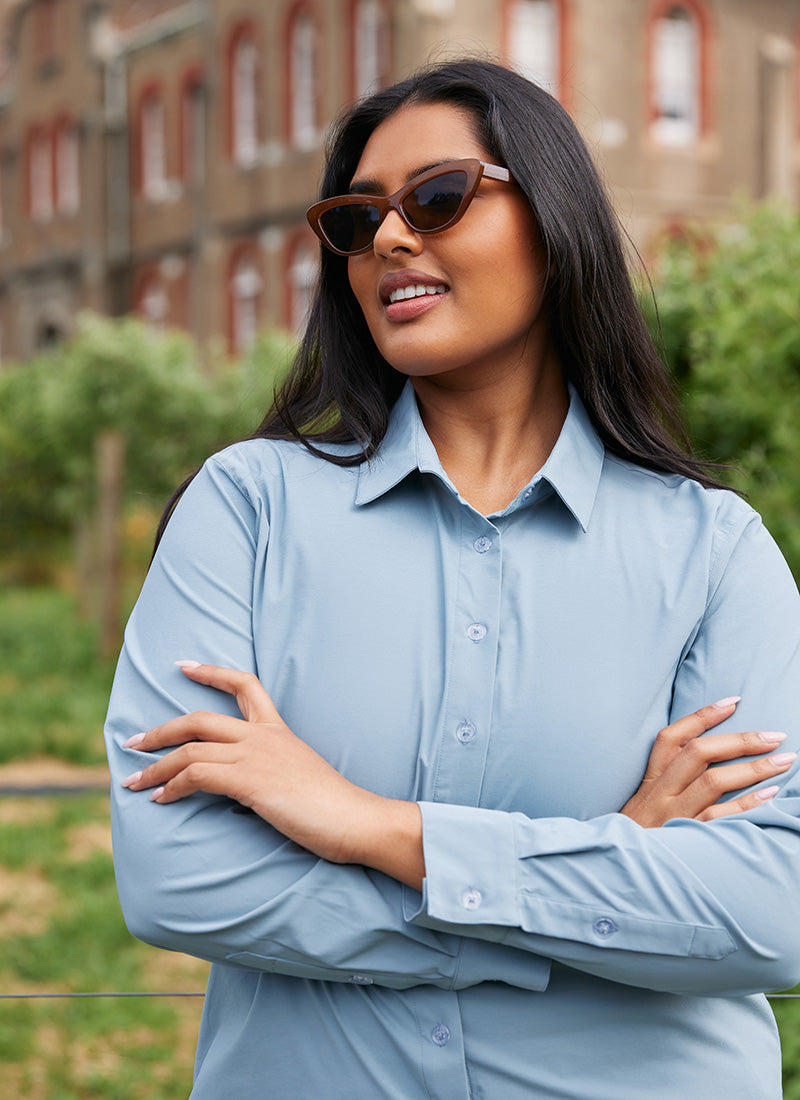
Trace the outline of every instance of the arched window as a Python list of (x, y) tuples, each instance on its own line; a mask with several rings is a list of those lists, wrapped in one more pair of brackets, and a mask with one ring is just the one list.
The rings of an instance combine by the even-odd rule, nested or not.
[(55, 205), (58, 213), (66, 215), (76, 214), (80, 206), (80, 139), (77, 127), (69, 119), (62, 119), (57, 123), (54, 133), (55, 187)]
[(246, 23), (234, 32), (229, 53), (230, 139), (231, 154), (236, 163), (245, 166), (252, 165), (257, 159), (260, 141), (259, 130), (259, 56), (253, 28)]
[(303, 239), (293, 247), (289, 254), (288, 282), (289, 292), (289, 311), (288, 321), (292, 332), (299, 336), (305, 328), (310, 310), (314, 288), (318, 273), (318, 265), (317, 250)]
[(263, 283), (257, 262), (255, 246), (248, 244), (235, 249), (230, 269), (229, 285), (230, 345), (232, 353), (243, 353), (253, 344), (258, 332), (259, 307)]
[(53, 147), (51, 134), (46, 127), (37, 127), (30, 133), (27, 148), (27, 175), (28, 209), (31, 217), (38, 222), (48, 221), (53, 215)]
[(556, 96), (560, 95), (561, 85), (561, 59), (563, 30), (561, 5), (558, 0), (512, 0), (507, 9), (507, 53), (510, 64), (521, 73)]
[(139, 115), (139, 148), (140, 180), (142, 193), (149, 199), (158, 201), (164, 198), (167, 190), (165, 116), (163, 97), (159, 89), (151, 87), (144, 92), (141, 99)]
[(702, 59), (702, 33), (697, 13), (687, 5), (673, 4), (662, 9), (653, 22), (651, 32), (651, 132), (657, 142), (667, 145), (687, 145), (695, 141), (701, 132), (702, 97), (701, 93)]
[(297, 148), (308, 149), (315, 144), (317, 137), (318, 111), (317, 106), (317, 32), (312, 16), (304, 7), (296, 11), (290, 22), (289, 39), (289, 98), (290, 140)]
[(387, 81), (389, 73), (389, 41), (390, 27), (384, 0), (355, 0), (352, 12), (353, 99), (383, 86)]
[(183, 81), (181, 95), (181, 177), (190, 187), (202, 185), (205, 174), (206, 136), (206, 102), (204, 81), (202, 73), (195, 69), (186, 74)]

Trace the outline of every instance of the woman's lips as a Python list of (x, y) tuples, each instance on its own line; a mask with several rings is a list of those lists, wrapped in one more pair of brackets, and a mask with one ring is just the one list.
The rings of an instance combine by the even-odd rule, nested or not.
[(445, 291), (434, 294), (429, 294), (385, 304), (384, 309), (386, 318), (393, 322), (403, 322), (412, 320), (434, 308), (448, 295), (449, 291)]
[(393, 272), (384, 276), (379, 285), (379, 293), (387, 319), (394, 322), (400, 322), (412, 320), (433, 308), (448, 294), (449, 288), (443, 280), (427, 273), (414, 270), (406, 270)]

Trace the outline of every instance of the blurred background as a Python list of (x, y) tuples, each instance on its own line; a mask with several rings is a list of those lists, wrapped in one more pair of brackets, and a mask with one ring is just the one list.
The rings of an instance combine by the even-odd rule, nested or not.
[[(342, 109), (365, 92), (401, 78), (424, 62), (474, 53), (505, 61), (546, 87), (569, 110), (588, 142), (631, 243), (631, 263), (646, 316), (684, 399), (688, 426), (699, 454), (725, 464), (723, 475), (758, 508), (800, 577), (800, 66), (800, 0), (159, 0), (0, 0), (0, 1092), (10, 1100), (176, 1100), (187, 1095), (206, 966), (133, 942), (122, 923), (113, 882), (101, 727), (122, 625), (143, 577), (159, 512), (171, 492), (210, 452), (254, 430), (288, 364), (314, 288), (318, 250), (303, 214), (317, 194), (326, 128)], [(800, 1001), (774, 1000), (784, 1043), (785, 1097), (800, 1100)]]

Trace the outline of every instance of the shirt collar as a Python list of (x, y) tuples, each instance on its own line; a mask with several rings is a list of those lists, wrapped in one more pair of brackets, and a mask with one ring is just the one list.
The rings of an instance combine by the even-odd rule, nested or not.
[[(570, 406), (564, 424), (554, 447), (545, 464), (502, 513), (506, 514), (541, 500), (542, 480), (551, 486), (585, 532), (593, 508), (603, 464), (604, 448), (574, 387), (569, 383)], [(457, 491), (443, 469), (419, 415), (413, 386), (407, 381), (392, 411), (388, 430), (376, 455), (360, 466), (355, 500), (356, 506), (370, 503), (393, 488), (414, 470), (438, 476), (453, 492)]]

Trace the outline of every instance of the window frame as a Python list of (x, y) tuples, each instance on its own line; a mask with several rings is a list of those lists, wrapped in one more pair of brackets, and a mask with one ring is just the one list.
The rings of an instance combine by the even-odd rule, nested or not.
[[(229, 350), (232, 355), (245, 355), (258, 335), (263, 302), (265, 282), (258, 243), (254, 240), (248, 239), (236, 243), (230, 251), (226, 274), (226, 298), (228, 305), (228, 342)], [(242, 269), (244, 265), (249, 265), (250, 271), (257, 283), (252, 294), (236, 294), (236, 281), (243, 278), (245, 273)], [(243, 325), (241, 307), (246, 302), (251, 311), (249, 339), (243, 339), (242, 334)]]
[[(320, 69), (322, 54), (319, 22), (313, 6), (306, 0), (300, 0), (288, 12), (285, 31), (285, 55), (286, 59), (285, 78), (286, 134), (289, 145), (295, 150), (306, 151), (315, 147), (320, 137), (320, 123), (321, 109), (320, 98), (322, 83)], [(305, 73), (298, 74), (296, 43), (298, 31), (302, 28), (307, 28), (310, 42)], [(298, 81), (302, 81), (310, 90), (310, 95), (298, 93)]]
[[(137, 110), (136, 143), (137, 165), (137, 190), (147, 201), (160, 202), (166, 198), (168, 191), (168, 154), (166, 101), (162, 85), (158, 82), (151, 82), (143, 87), (139, 95)], [(152, 138), (157, 131), (160, 135), (158, 154), (154, 162), (152, 154), (154, 146)], [(158, 130), (149, 131), (151, 120), (158, 117), (159, 122)], [(152, 170), (155, 163), (160, 167), (157, 173)], [(155, 108), (157, 115), (150, 114)]]
[[(648, 131), (655, 146), (665, 149), (691, 149), (711, 131), (713, 124), (711, 105), (712, 34), (711, 19), (708, 10), (700, 0), (657, 0), (651, 6), (647, 19), (647, 117)], [(686, 127), (679, 124), (684, 120), (675, 119), (675, 125), (670, 125), (669, 117), (659, 113), (658, 64), (657, 57), (659, 30), (662, 23), (674, 8), (686, 12), (694, 30), (695, 57), (692, 64), (694, 71), (693, 118)]]
[[(552, 87), (545, 87), (566, 109), (570, 109), (571, 99), (565, 76), (569, 69), (572, 45), (572, 8), (568, 0), (547, 0), (555, 18), (555, 34), (556, 40), (553, 61), (553, 74)], [(502, 33), (501, 37), (503, 54), (507, 64), (522, 71), (514, 60), (514, 49), (512, 39), (512, 23), (515, 9), (519, 3), (529, 2), (529, 0), (504, 0), (502, 11)]]
[[(262, 54), (256, 24), (250, 19), (238, 22), (229, 35), (226, 54), (227, 104), (227, 151), (229, 159), (241, 167), (250, 167), (257, 163), (263, 138), (262, 133), (263, 124), (261, 102)], [(245, 141), (240, 102), (241, 89), (239, 85), (239, 75), (240, 51), (246, 48), (252, 50), (253, 65), (250, 91), (251, 107), (248, 131), (249, 140)]]

